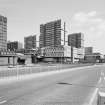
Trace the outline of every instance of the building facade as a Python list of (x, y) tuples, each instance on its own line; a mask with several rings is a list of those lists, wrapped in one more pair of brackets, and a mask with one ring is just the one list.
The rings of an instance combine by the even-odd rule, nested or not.
[(61, 39), (62, 41), (62, 35), (64, 32), (62, 30), (62, 25), (63, 25), (61, 21), (62, 20), (55, 20), (57, 21), (53, 21), (45, 24), (41, 24), (40, 27), (40, 45), (39, 43), (40, 48), (45, 47), (57, 47), (61, 45), (62, 43)]
[(100, 63), (101, 61), (101, 54), (99, 53), (93, 53), (91, 54), (85, 55), (84, 58), (84, 62), (89, 63)]
[(78, 48), (84, 47), (84, 37), (83, 33), (72, 33), (74, 34), (69, 34), (68, 37), (68, 45), (73, 47)]
[(23, 47), (22, 43), (21, 43), (17, 41), (13, 41), (15, 42), (7, 42), (7, 50), (14, 51), (18, 50), (23, 48)]
[(70, 62), (71, 56), (71, 47), (69, 46), (60, 46), (58, 47), (45, 47), (41, 48), (41, 55), (44, 59), (44, 61), (49, 62), (49, 61), (52, 62), (50, 61), (55, 62), (66, 62), (68, 59)]
[(24, 38), (24, 48), (27, 49), (35, 49), (36, 47), (36, 35), (32, 35), (34, 36), (29, 36)]
[(93, 54), (93, 47), (85, 47), (85, 55), (89, 55)]
[(5, 51), (0, 51), (0, 66), (14, 65), (17, 65), (17, 56), (15, 52)]
[(0, 50), (6, 50), (7, 48), (7, 18), (3, 16), (0, 15)]

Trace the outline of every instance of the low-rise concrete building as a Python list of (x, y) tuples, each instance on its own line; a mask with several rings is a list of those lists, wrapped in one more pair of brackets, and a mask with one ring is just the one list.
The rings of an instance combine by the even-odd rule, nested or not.
[(84, 58), (84, 53), (82, 48), (78, 48), (80, 49), (69, 46), (60, 46), (58, 47), (47, 47), (41, 48), (41, 51), (40, 56), (43, 57), (44, 62), (45, 61), (50, 61), (54, 62), (52, 61), (57, 62), (71, 62), (72, 63), (76, 61), (76, 62), (79, 61), (80, 58)]
[[(32, 59), (30, 60), (31, 62), (32, 63), (37, 63), (38, 59), (37, 59), (40, 53), (40, 49), (39, 51), (40, 48), (35, 48), (37, 49), (22, 49), (15, 51), (18, 53), (22, 54), (26, 56), (26, 60), (28, 59)], [(28, 61), (26, 61), (26, 62), (27, 62)]]
[(101, 63), (101, 62), (103, 58), (102, 59), (102, 54), (98, 53), (91, 53), (93, 54), (88, 55), (90, 54), (84, 56), (84, 58), (83, 62), (86, 63)]
[(16, 53), (12, 52), (4, 51), (0, 51), (0, 66), (4, 66), (13, 65), (17, 65), (17, 57)]
[(79, 59), (84, 59), (84, 47), (78, 48), (72, 47), (71, 53), (72, 57), (72, 61), (73, 63), (78, 62), (81, 60)]
[(70, 59), (71, 57), (71, 47), (69, 46), (60, 46), (58, 47), (47, 47), (41, 48), (41, 51), (40, 56), (43, 57), (43, 61), (49, 62), (53, 61), (51, 62), (63, 62), (67, 60), (65, 59)]

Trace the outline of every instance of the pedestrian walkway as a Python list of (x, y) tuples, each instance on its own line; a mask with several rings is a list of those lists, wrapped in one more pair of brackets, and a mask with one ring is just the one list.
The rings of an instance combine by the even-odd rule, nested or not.
[(35, 67), (39, 67), (41, 65), (37, 64), (30, 64), (26, 65), (17, 65), (13, 66), (13, 65), (4, 66), (0, 66), (0, 71), (13, 69), (19, 68), (17, 69), (22, 68)]
[(33, 79), (31, 78), (36, 78), (44, 76), (51, 75), (59, 73), (62, 73), (70, 71), (74, 71), (82, 69), (84, 70), (85, 68), (89, 68), (93, 66), (85, 66), (87, 67), (82, 67), (72, 68), (68, 68), (54, 71), (50, 71), (42, 72), (38, 73), (40, 72), (35, 73), (22, 75), (18, 75), (10, 77), (7, 77), (0, 79), (0, 85), (3, 84), (5, 84), (19, 81)]
[(8, 68), (8, 66), (0, 66), (0, 71), (5, 70), (9, 69)]

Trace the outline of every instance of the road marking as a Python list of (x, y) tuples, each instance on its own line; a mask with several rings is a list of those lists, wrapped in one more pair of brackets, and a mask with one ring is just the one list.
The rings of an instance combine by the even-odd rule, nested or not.
[(6, 103), (7, 101), (8, 100), (4, 100), (0, 102), (0, 104)]
[(104, 76), (104, 74), (105, 73), (101, 72), (101, 76)]
[[(97, 95), (99, 88), (96, 88), (93, 93), (91, 97), (90, 102), (88, 104), (86, 103), (83, 105), (96, 105), (97, 99)], [(100, 76), (98, 83), (99, 85), (101, 83), (102, 79)]]
[(101, 72), (101, 75), (105, 81), (105, 76), (104, 72)]
[(101, 76), (98, 82), (98, 84), (100, 84), (102, 80)]
[(89, 103), (89, 105), (93, 105), (94, 102), (98, 91), (100, 89), (96, 88), (93, 94)]

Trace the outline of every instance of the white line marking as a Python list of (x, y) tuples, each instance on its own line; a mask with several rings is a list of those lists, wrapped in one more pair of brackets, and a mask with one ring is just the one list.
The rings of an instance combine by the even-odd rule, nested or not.
[(6, 103), (7, 101), (8, 100), (4, 100), (0, 102), (0, 104)]
[(100, 84), (102, 80), (101, 76), (98, 82), (98, 84)]
[(96, 88), (93, 94), (89, 103), (89, 105), (93, 105), (94, 102), (98, 91), (100, 89)]
[[(99, 88), (96, 88), (93, 93), (90, 100), (89, 104), (85, 103), (84, 105), (96, 105), (97, 100), (97, 96), (96, 98)], [(98, 83), (99, 85), (101, 83), (102, 79), (100, 76)]]
[(105, 73), (101, 72), (101, 76), (104, 76), (104, 74)]

